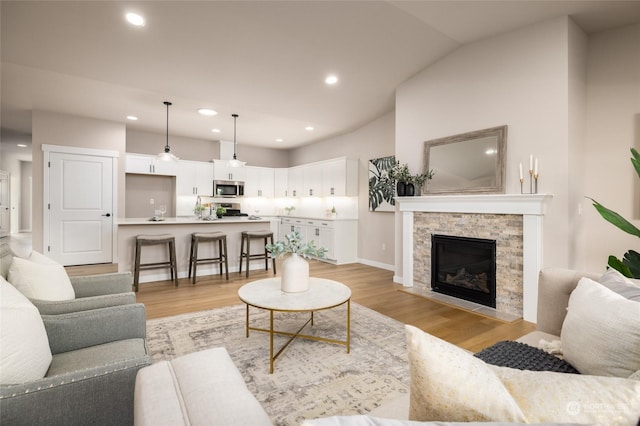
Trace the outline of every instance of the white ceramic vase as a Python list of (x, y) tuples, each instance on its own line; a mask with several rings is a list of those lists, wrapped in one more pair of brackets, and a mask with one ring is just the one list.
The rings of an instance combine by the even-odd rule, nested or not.
[(286, 258), (282, 264), (281, 289), (282, 291), (291, 293), (308, 291), (309, 285), (309, 264), (304, 258), (296, 254), (292, 254)]

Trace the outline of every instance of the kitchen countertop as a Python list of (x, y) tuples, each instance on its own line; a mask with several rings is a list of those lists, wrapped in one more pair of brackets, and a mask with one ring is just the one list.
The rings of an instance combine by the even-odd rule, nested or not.
[(171, 225), (194, 224), (208, 224), (217, 225), (241, 223), (269, 223), (271, 219), (262, 217), (259, 219), (250, 219), (245, 216), (243, 217), (225, 217), (220, 219), (210, 220), (199, 220), (193, 217), (168, 217), (161, 221), (153, 221), (148, 218), (124, 218), (118, 219), (117, 223), (119, 226), (134, 225)]

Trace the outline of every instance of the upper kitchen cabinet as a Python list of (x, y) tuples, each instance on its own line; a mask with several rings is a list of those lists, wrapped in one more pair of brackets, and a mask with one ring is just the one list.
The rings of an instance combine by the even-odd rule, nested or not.
[(299, 197), (303, 196), (303, 182), (304, 170), (306, 166), (299, 166), (295, 167), (288, 168), (288, 197)]
[(178, 163), (178, 168), (176, 180), (176, 189), (177, 195), (190, 195), (213, 196), (213, 187), (214, 173), (213, 164), (209, 162), (204, 162), (180, 160)]
[(322, 196), (358, 196), (358, 161), (345, 158), (340, 158), (322, 163), (321, 175), (322, 187)]
[(247, 166), (248, 167), (244, 167), (245, 175), (245, 180), (244, 195), (250, 197), (274, 197), (274, 169), (272, 168)]
[(322, 169), (323, 165), (319, 163), (314, 163), (303, 166), (303, 183), (302, 196), (322, 196)]
[(132, 154), (126, 153), (126, 165), (125, 169), (126, 173), (163, 175), (170, 176), (176, 176), (178, 169), (178, 163), (174, 161), (168, 161), (168, 162), (156, 160), (155, 156), (143, 154)]
[(246, 167), (232, 167), (227, 160), (213, 160), (214, 166), (214, 180), (241, 181), (246, 181)]
[(274, 171), (274, 197), (285, 197), (289, 196), (288, 187), (288, 168), (275, 168)]

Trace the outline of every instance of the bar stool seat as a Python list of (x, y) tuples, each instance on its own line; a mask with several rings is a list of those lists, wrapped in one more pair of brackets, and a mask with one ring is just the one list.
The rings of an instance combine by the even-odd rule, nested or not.
[[(221, 276), (224, 268), (227, 280), (229, 280), (227, 254), (227, 244), (226, 235), (222, 232), (197, 232), (191, 234), (191, 240), (189, 266), (189, 272), (188, 277), (191, 278), (193, 269), (192, 285), (196, 283), (196, 272), (198, 264), (216, 264), (220, 265), (220, 274)], [(201, 259), (198, 258), (198, 245), (202, 242), (218, 242), (218, 255), (219, 256)]]
[[(260, 260), (264, 259), (265, 263), (265, 270), (268, 270), (269, 259), (271, 259), (273, 268), (274, 276), (276, 273), (276, 260), (265, 248), (264, 252), (252, 254), (250, 248), (251, 240), (260, 239), (264, 241), (265, 247), (270, 241), (270, 245), (274, 243), (273, 232), (266, 230), (261, 230), (257, 231), (245, 231), (241, 232), (241, 238), (240, 261), (239, 273), (242, 274), (242, 270), (243, 260), (246, 259), (246, 277), (249, 278), (249, 262), (252, 260)], [(245, 249), (245, 242), (246, 244), (246, 252)]]
[[(137, 293), (139, 286), (139, 275), (141, 270), (164, 268), (169, 268), (171, 273), (171, 280), (174, 281), (176, 288), (178, 285), (178, 280), (176, 256), (175, 245), (175, 239), (173, 235), (169, 234), (161, 234), (157, 235), (140, 235), (136, 236), (134, 272), (134, 288)], [(158, 245), (160, 244), (166, 244), (168, 249), (168, 260), (142, 264), (141, 261), (142, 246)]]

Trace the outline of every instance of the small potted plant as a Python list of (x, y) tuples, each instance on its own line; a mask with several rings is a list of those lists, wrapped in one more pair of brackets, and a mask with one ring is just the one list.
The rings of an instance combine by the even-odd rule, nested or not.
[(222, 218), (223, 216), (226, 212), (226, 208), (225, 208), (221, 206), (216, 208), (216, 214), (217, 218)]
[(285, 207), (284, 210), (285, 210), (287, 215), (290, 215), (293, 210), (295, 210), (295, 207), (293, 206), (287, 206), (289, 207)]
[(421, 191), (424, 185), (427, 181), (432, 179), (436, 172), (432, 169), (427, 172), (428, 173), (417, 174), (412, 177), (412, 181), (415, 185), (417, 189)]
[(309, 265), (305, 258), (318, 258), (322, 259), (326, 258), (327, 248), (316, 247), (314, 240), (305, 243), (299, 231), (293, 231), (295, 232), (285, 235), (285, 241), (278, 241), (273, 244), (267, 244), (265, 248), (268, 251), (274, 256), (279, 257), (290, 254), (282, 263), (281, 289), (285, 292), (302, 292), (308, 290), (309, 286)]
[(412, 176), (408, 166), (406, 163), (401, 165), (397, 159), (395, 165), (389, 170), (388, 177), (396, 181), (396, 191), (398, 196), (410, 195), (406, 193), (407, 185), (412, 183), (413, 176)]

